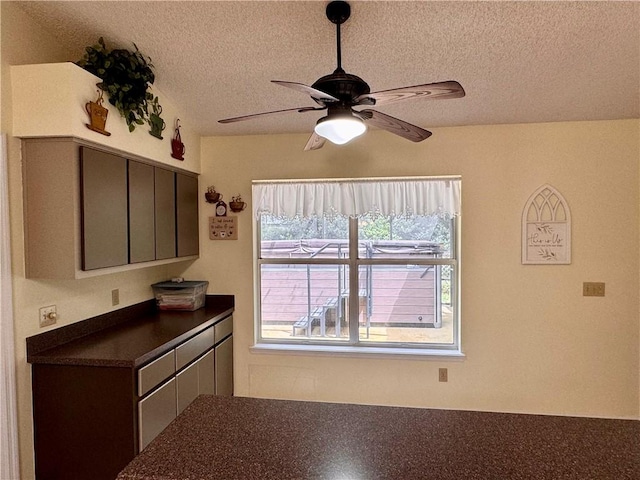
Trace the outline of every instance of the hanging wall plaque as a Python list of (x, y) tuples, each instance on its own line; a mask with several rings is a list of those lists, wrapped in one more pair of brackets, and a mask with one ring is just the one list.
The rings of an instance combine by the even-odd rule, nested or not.
[(209, 236), (210, 240), (238, 240), (238, 225), (236, 216), (229, 216), (219, 217), (209, 217)]
[(85, 108), (90, 118), (90, 123), (84, 125), (91, 130), (110, 137), (111, 133), (105, 130), (108, 113), (109, 113), (107, 108), (103, 106), (103, 91), (98, 89), (98, 97), (96, 102), (89, 102), (85, 104)]
[(172, 151), (171, 156), (178, 160), (184, 160), (185, 147), (181, 140), (180, 128), (179, 119), (177, 119), (175, 123), (175, 132), (174, 137), (171, 141), (171, 145)]
[(522, 215), (522, 264), (571, 264), (571, 219), (569, 207), (563, 196), (552, 186), (545, 184), (536, 190), (526, 202)]

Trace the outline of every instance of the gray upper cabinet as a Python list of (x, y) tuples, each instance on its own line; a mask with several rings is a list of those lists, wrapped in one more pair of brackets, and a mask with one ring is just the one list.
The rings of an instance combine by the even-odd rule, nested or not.
[(134, 155), (123, 155), (104, 147), (95, 146), (88, 141), (71, 138), (29, 138), (22, 141), (22, 152), (25, 240), (25, 278), (65, 279), (80, 278), (143, 267), (151, 261), (151, 265), (175, 262), (198, 255), (198, 175), (179, 172)]
[(176, 173), (176, 211), (177, 233), (177, 253), (178, 257), (198, 255), (199, 251), (198, 226), (198, 181), (197, 177)]
[(154, 169), (155, 183), (155, 243), (156, 259), (164, 259), (176, 257), (176, 219), (175, 172), (157, 167)]
[(128, 219), (127, 196), (127, 163), (124, 158), (108, 153), (84, 147), (81, 147), (82, 238), (82, 270), (90, 270), (128, 264)]
[(129, 263), (135, 263), (155, 260), (156, 256), (154, 239), (155, 235), (155, 189), (154, 166), (130, 160), (128, 161), (129, 231)]

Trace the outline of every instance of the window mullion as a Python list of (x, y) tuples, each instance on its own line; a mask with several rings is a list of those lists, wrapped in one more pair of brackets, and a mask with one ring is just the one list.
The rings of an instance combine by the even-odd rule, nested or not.
[(254, 261), (255, 261), (253, 270), (254, 298), (254, 315), (258, 320), (258, 322), (254, 322), (254, 342), (260, 342), (263, 338), (262, 301), (262, 297), (261, 293), (262, 289), (261, 271), (260, 260), (262, 256), (261, 231), (261, 220), (259, 216), (258, 219), (254, 221), (254, 243), (253, 247), (254, 251)]
[(349, 312), (349, 343), (356, 345), (359, 341), (359, 275), (358, 242), (358, 219), (354, 217), (349, 217), (349, 292), (348, 296)]

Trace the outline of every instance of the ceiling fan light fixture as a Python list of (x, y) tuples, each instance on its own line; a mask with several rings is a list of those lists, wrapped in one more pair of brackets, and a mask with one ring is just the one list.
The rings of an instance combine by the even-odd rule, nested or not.
[(365, 123), (360, 119), (352, 115), (329, 115), (320, 119), (317, 123), (314, 129), (315, 133), (320, 136), (327, 139), (333, 143), (339, 145), (345, 144), (364, 133), (367, 129)]

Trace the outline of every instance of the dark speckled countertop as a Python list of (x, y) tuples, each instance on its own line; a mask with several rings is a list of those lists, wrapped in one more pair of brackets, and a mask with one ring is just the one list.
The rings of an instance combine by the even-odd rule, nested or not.
[(201, 396), (120, 473), (117, 480), (207, 480), (211, 479), (274, 480), (296, 479), (357, 480), (386, 479), (390, 480), (547, 479), (613, 480), (640, 479), (640, 421), (512, 414), (323, 403), (232, 397)]
[(230, 295), (207, 295), (204, 307), (194, 311), (157, 311), (154, 300), (138, 304), (27, 338), (27, 362), (34, 364), (46, 364), (124, 367), (134, 368), (140, 366), (229, 315), (234, 311), (234, 297)]

